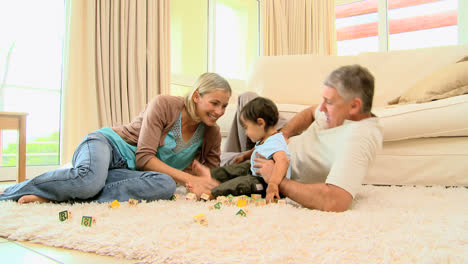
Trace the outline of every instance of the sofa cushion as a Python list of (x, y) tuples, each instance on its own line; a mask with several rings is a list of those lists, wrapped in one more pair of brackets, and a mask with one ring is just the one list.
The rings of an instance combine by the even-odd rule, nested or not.
[(398, 100), (393, 100), (389, 102), (389, 104), (396, 103), (400, 104), (417, 103), (422, 103), (464, 94), (468, 93), (468, 61), (450, 64), (438, 70), (418, 81), (411, 87), (404, 92), (403, 93)]
[(414, 138), (437, 137), (462, 136), (468, 136), (468, 118), (464, 118), (464, 113), (468, 113), (468, 94), (426, 103), (377, 107), (372, 110), (377, 116), (379, 116), (384, 127), (384, 141), (395, 141)]

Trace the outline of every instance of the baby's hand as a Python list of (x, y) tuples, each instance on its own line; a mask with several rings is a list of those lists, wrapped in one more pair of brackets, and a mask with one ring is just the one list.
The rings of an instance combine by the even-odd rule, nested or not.
[(266, 197), (265, 199), (267, 203), (269, 203), (273, 201), (275, 197), (279, 199), (280, 199), (279, 190), (279, 189), (278, 185), (274, 184), (268, 184), (268, 186), (266, 192)]

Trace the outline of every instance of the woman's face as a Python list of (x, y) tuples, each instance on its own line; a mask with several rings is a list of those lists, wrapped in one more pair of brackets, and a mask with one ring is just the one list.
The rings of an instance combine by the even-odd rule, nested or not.
[(193, 99), (195, 103), (196, 108), (196, 112), (198, 116), (202, 122), (209, 126), (214, 126), (217, 120), (224, 114), (229, 101), (231, 95), (229, 92), (222, 90), (215, 90), (200, 96), (197, 90), (193, 96)]

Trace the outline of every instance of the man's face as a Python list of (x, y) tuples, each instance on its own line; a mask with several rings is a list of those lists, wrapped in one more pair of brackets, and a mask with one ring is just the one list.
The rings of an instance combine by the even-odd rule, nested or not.
[(352, 100), (345, 102), (343, 98), (339, 94), (337, 90), (334, 87), (326, 86), (325, 87), (322, 94), (323, 100), (322, 104), (320, 106), (319, 110), (325, 113), (327, 120), (327, 128), (333, 128), (342, 125), (346, 119), (349, 119), (350, 115), (351, 108), (351, 104)]

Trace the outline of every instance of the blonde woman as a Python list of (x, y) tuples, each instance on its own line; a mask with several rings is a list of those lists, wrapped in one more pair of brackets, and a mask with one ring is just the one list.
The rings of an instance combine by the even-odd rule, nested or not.
[(72, 159), (73, 168), (62, 168), (47, 172), (34, 178), (7, 188), (0, 195), (0, 200), (15, 200), (19, 203), (61, 201), (88, 201), (107, 202), (115, 200), (122, 201), (133, 199), (150, 201), (161, 199), (169, 199), (175, 191), (176, 183), (185, 184), (190, 182), (195, 192), (200, 193), (214, 187), (219, 183), (209, 177), (201, 177), (193, 176), (185, 171), (190, 168), (194, 158), (211, 169), (220, 165), (220, 155), (221, 135), (216, 122), (225, 112), (231, 93), (230, 85), (224, 78), (214, 73), (204, 73), (199, 77), (192, 90), (185, 98), (165, 95), (156, 96), (132, 122), (126, 125), (114, 127), (105, 127), (87, 135), (76, 149)]

